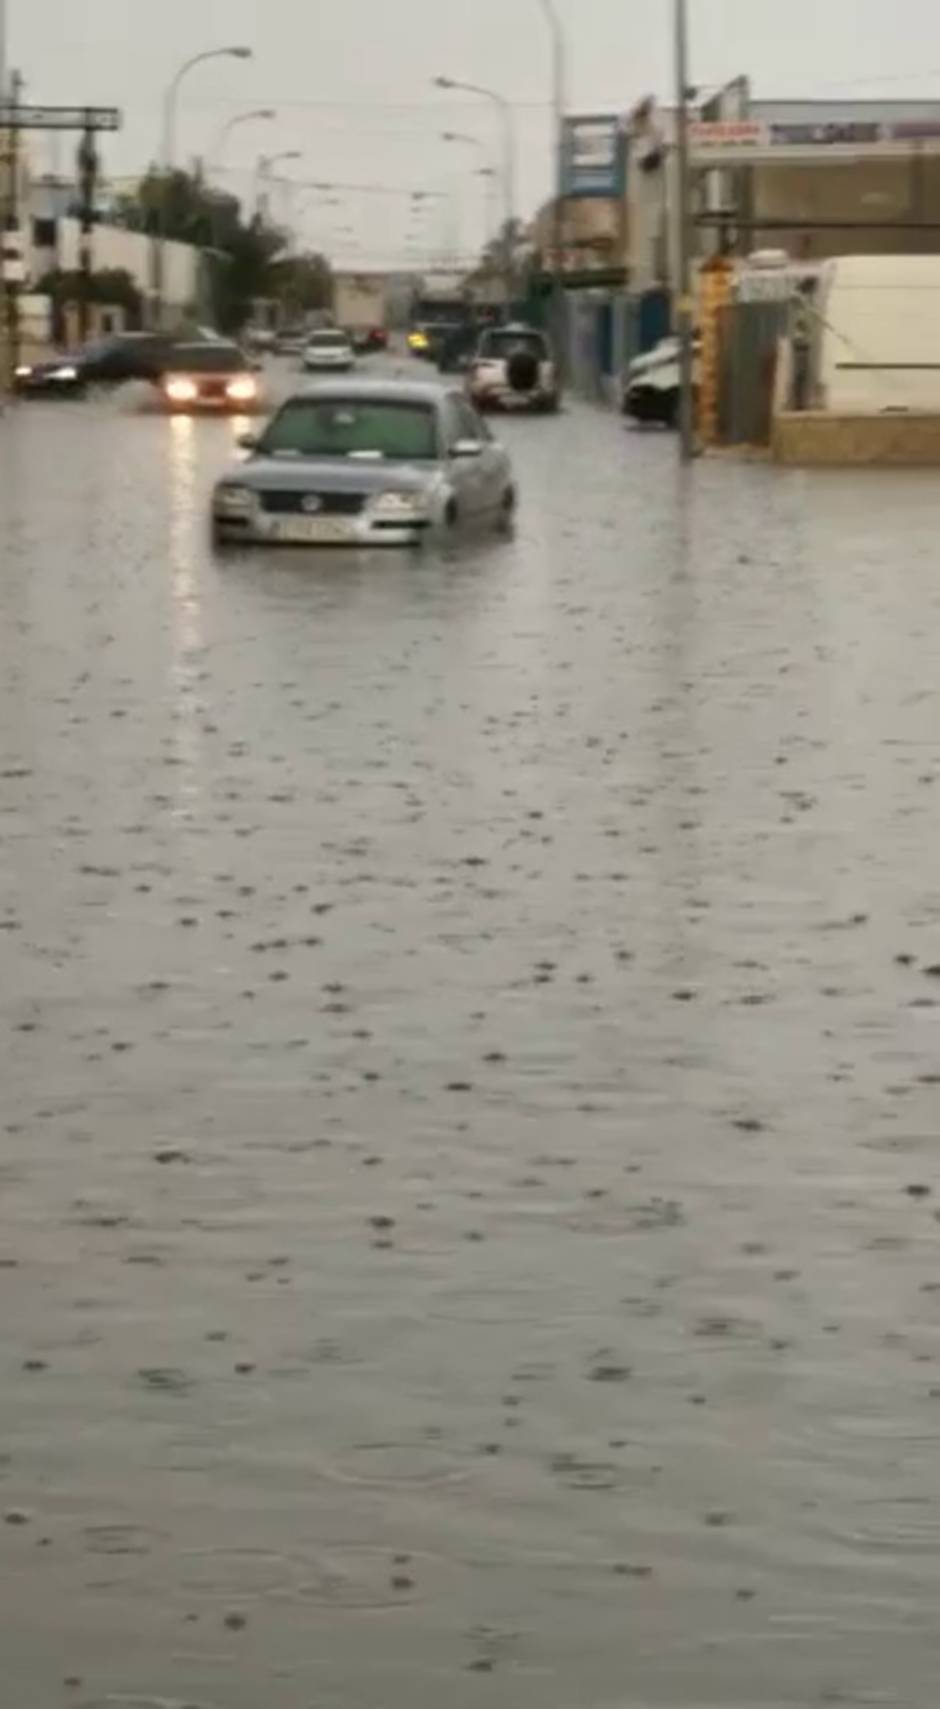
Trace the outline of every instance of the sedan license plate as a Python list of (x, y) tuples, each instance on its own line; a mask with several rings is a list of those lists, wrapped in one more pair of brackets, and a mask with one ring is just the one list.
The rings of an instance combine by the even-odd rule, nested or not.
[(294, 516), (278, 519), (273, 525), (273, 538), (284, 543), (311, 544), (325, 544), (347, 542), (353, 538), (353, 530), (349, 522), (342, 518), (318, 516)]

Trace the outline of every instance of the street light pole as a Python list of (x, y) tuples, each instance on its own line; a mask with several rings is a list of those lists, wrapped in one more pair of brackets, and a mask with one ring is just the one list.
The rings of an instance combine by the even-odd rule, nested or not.
[(218, 170), (223, 164), (227, 142), (236, 128), (248, 123), (258, 121), (274, 121), (278, 115), (273, 108), (247, 110), (234, 115), (221, 129), (217, 134), (207, 153), (206, 160), (206, 177), (210, 177), (213, 170)]
[(552, 244), (554, 259), (552, 274), (552, 314), (554, 342), (558, 362), (564, 378), (566, 351), (563, 277), (565, 224), (565, 169), (564, 126), (566, 99), (567, 63), (566, 42), (555, 0), (539, 0), (552, 35), (553, 55), (552, 69), (555, 166), (555, 184), (552, 225)]
[(677, 211), (678, 225), (676, 297), (676, 328), (679, 345), (680, 392), (679, 397), (679, 446), (682, 462), (693, 461), (695, 454), (693, 392), (693, 324), (690, 179), (689, 164), (688, 64), (689, 54), (687, 0), (675, 0), (674, 19), (676, 126)]
[(199, 64), (218, 58), (234, 58), (243, 60), (252, 58), (252, 49), (245, 46), (228, 46), (203, 51), (193, 56), (181, 65), (168, 85), (164, 95), (162, 147), (162, 170), (163, 178), (152, 259), (154, 291), (153, 314), (154, 324), (159, 327), (163, 319), (164, 269), (164, 252), (168, 195), (175, 164), (176, 124), (179, 88), (186, 75)]
[(474, 94), (489, 101), (496, 107), (500, 117), (503, 135), (503, 173), (505, 240), (505, 267), (508, 291), (511, 295), (514, 270), (515, 228), (515, 136), (511, 103), (504, 97), (492, 89), (438, 75), (433, 81), (436, 87), (446, 90)]
[[(465, 145), (476, 149), (486, 161), (489, 157), (487, 147), (481, 138), (468, 133), (453, 131), (443, 131), (442, 140), (449, 143)], [(491, 167), (487, 165), (478, 169), (477, 175), (488, 180), (485, 198), (484, 221), (484, 247), (489, 240), (490, 216), (489, 197), (489, 185), (493, 182), (495, 175)]]
[(303, 156), (299, 150), (288, 150), (269, 156), (259, 155), (256, 170), (256, 217), (260, 220), (266, 219), (270, 210), (269, 185), (271, 184), (273, 167), (283, 162), (300, 160)]

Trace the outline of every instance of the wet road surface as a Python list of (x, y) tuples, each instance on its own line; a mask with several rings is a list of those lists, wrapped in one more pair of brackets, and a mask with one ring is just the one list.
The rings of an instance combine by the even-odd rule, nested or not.
[(474, 540), (445, 555), (210, 555), (206, 490), (232, 447), (229, 423), (151, 418), (108, 400), (21, 408), (0, 421), (0, 786), (3, 1103), (0, 1157), (0, 1622), (9, 1709), (517, 1709), (933, 1704), (940, 1667), (940, 1176), (940, 939), (936, 484), (929, 475), (804, 475), (715, 462), (678, 476), (672, 441), (575, 404), (559, 420), (507, 423), (524, 499), (515, 541)]

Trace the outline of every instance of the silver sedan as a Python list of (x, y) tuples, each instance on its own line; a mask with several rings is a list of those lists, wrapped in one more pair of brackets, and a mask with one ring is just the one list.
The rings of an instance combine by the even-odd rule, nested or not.
[(257, 543), (317, 545), (413, 545), (435, 530), (450, 530), (461, 524), (508, 527), (516, 505), (516, 491), (509, 457), (461, 392), (426, 383), (361, 381), (321, 382), (287, 399), (258, 439), (248, 436), (241, 442), (251, 455), (218, 482), (212, 496), (211, 525), (216, 544)]

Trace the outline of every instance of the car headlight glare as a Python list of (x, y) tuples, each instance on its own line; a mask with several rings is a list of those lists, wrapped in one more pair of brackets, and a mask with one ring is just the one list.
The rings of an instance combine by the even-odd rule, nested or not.
[(246, 402), (254, 400), (257, 394), (257, 385), (254, 379), (249, 375), (237, 377), (229, 382), (226, 388), (226, 394), (230, 400)]
[(33, 372), (31, 365), (18, 365), (15, 370), (15, 377), (21, 379), (29, 378)]
[(73, 365), (65, 365), (52, 371), (51, 378), (58, 381), (75, 381), (78, 377), (78, 371)]
[(221, 514), (241, 515), (250, 510), (252, 503), (252, 492), (248, 487), (233, 485), (219, 486), (216, 491), (215, 500), (217, 512)]
[(171, 401), (181, 403), (194, 401), (198, 395), (198, 389), (193, 380), (183, 377), (168, 379), (165, 384), (166, 395)]

